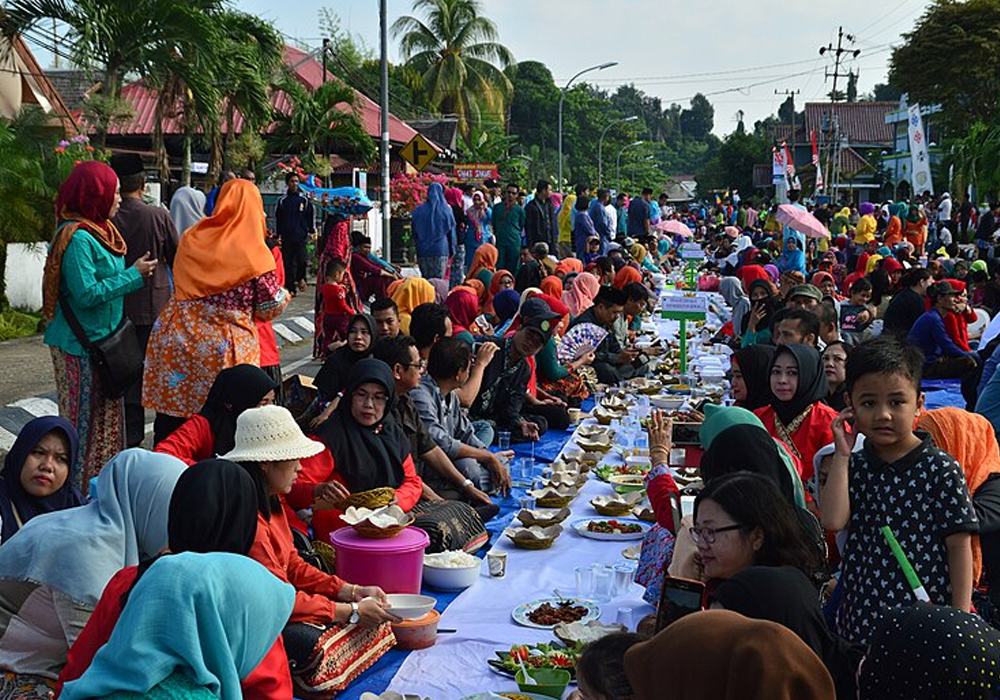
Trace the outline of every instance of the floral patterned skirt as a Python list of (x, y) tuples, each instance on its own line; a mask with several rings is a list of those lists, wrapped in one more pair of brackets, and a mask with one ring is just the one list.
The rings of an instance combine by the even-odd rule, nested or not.
[(222, 370), (244, 363), (259, 366), (260, 348), (255, 324), (249, 311), (222, 307), (201, 300), (181, 301), (172, 298), (154, 324), (146, 355), (142, 400), (145, 407), (167, 415), (187, 418), (200, 410), (217, 376)]
[(0, 672), (0, 700), (48, 700), (54, 696), (56, 682), (38, 675), (20, 674), (10, 672)]
[(56, 347), (50, 347), (57, 390), (60, 414), (77, 428), (81, 449), (71, 474), (72, 483), (86, 496), (90, 480), (99, 473), (104, 464), (126, 447), (124, 398), (107, 398), (104, 393), (99, 374), (94, 371), (89, 357), (72, 355)]

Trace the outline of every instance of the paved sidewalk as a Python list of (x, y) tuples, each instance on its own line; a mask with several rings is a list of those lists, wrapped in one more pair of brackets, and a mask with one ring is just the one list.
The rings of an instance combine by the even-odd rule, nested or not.
[[(38, 416), (59, 414), (49, 348), (43, 344), (41, 334), (24, 338), (0, 343), (0, 453), (6, 453), (13, 444), (16, 436), (26, 423)], [(312, 359), (313, 319), (313, 286), (304, 293), (297, 295), (274, 325), (282, 360), (283, 372), (288, 375), (297, 373), (315, 376), (320, 364)], [(153, 414), (147, 411), (147, 434), (151, 434)]]

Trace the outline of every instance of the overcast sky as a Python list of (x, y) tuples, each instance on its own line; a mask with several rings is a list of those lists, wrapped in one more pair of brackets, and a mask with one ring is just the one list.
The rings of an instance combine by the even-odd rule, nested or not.
[[(910, 30), (929, 2), (925, 0), (852, 0), (797, 2), (782, 0), (708, 0), (690, 1), (637, 0), (482, 0), (483, 12), (497, 24), (501, 40), (519, 61), (536, 59), (548, 65), (557, 81), (563, 83), (579, 70), (602, 62), (617, 61), (620, 65), (584, 78), (611, 90), (621, 83), (632, 83), (645, 92), (685, 106), (696, 92), (704, 92), (715, 107), (715, 132), (721, 136), (734, 130), (737, 111), (743, 109), (747, 126), (775, 112), (785, 96), (774, 91), (799, 90), (797, 105), (820, 100), (833, 87), (823, 74), (833, 68), (832, 55), (819, 56), (818, 47), (836, 42), (838, 25), (857, 38), (851, 48), (861, 49), (860, 57), (847, 61), (846, 68), (860, 71), (859, 89), (863, 94), (885, 79), (890, 46), (900, 42), (902, 33)], [(283, 4), (272, 0), (234, 0), (238, 7), (271, 20), (283, 33), (319, 46), (318, 17), (321, 7), (329, 7), (340, 15), (345, 26), (373, 47), (378, 48), (378, 0), (300, 0)], [(388, 0), (390, 22), (411, 11), (411, 0)], [(390, 40), (391, 61), (399, 60), (394, 41)]]

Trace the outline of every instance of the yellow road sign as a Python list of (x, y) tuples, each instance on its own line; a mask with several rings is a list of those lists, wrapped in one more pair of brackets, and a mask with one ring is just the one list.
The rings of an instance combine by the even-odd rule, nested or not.
[(438, 154), (437, 150), (432, 146), (428, 140), (418, 133), (414, 136), (412, 140), (405, 145), (400, 152), (400, 156), (418, 170), (423, 170)]

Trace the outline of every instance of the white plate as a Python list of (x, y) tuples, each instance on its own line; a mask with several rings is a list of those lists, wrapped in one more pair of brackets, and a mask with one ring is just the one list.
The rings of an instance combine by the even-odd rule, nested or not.
[(528, 613), (545, 603), (549, 603), (556, 607), (560, 602), (568, 602), (587, 608), (588, 611), (579, 621), (584, 623), (601, 618), (601, 610), (599, 606), (589, 601), (572, 598), (561, 599), (553, 598), (541, 598), (518, 606), (512, 610), (511, 615), (514, 621), (521, 625), (529, 628), (551, 630), (557, 625), (542, 625), (534, 623), (527, 617)]
[[(578, 520), (572, 523), (572, 529), (582, 536), (592, 539), (610, 541), (622, 541), (639, 540), (643, 539), (651, 524), (631, 518), (619, 518), (604, 517), (600, 518), (590, 518)], [(590, 522), (610, 521), (608, 520), (615, 520), (619, 522), (638, 525), (641, 529), (641, 532), (621, 534), (591, 532), (587, 528)]]

